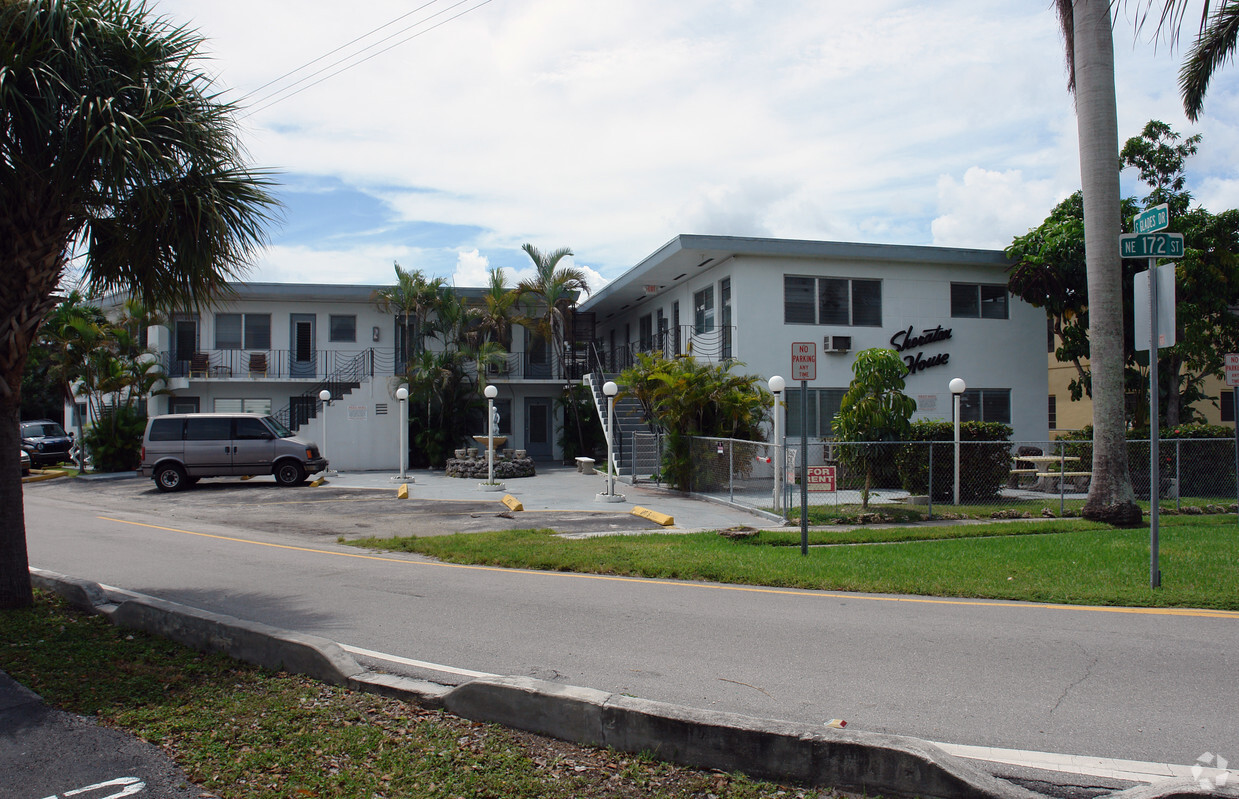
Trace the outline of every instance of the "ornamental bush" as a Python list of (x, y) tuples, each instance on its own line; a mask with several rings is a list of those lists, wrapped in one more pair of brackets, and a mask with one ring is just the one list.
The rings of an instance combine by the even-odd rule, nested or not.
[[(1010, 437), (1013, 429), (1005, 424), (989, 422), (962, 422), (960, 426), (960, 501), (976, 502), (993, 500), (1007, 481), (1011, 466)], [(920, 420), (912, 423), (908, 441), (926, 443), (909, 443), (902, 447), (896, 458), (903, 489), (917, 495), (929, 494), (931, 448), (933, 468), (933, 502), (952, 501), (954, 493), (954, 425), (951, 421)]]

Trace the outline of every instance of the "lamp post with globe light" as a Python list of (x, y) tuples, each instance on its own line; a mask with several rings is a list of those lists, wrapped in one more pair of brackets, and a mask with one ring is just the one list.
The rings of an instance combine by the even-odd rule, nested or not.
[(618, 385), (612, 381), (607, 381), (603, 387), (603, 392), (608, 398), (608, 415), (606, 428), (607, 442), (607, 492), (596, 495), (598, 500), (609, 502), (619, 502), (624, 500), (624, 496), (615, 494), (614, 485), (614, 411), (615, 396), (618, 392)]
[(775, 462), (774, 477), (774, 510), (782, 515), (783, 511), (783, 493), (782, 482), (785, 465), (785, 458), (783, 450), (781, 401), (782, 393), (786, 387), (786, 381), (782, 376), (774, 375), (768, 380), (768, 386), (774, 397), (773, 417)]
[(399, 465), (400, 469), (399, 479), (406, 479), (408, 452), (407, 438), (408, 434), (408, 401), (409, 392), (407, 385), (401, 385), (395, 393), (400, 405)]
[(323, 406), (322, 410), (323, 414), (321, 455), (325, 459), (327, 459), (327, 410), (333, 397), (329, 390), (324, 389), (319, 392), (318, 397)]
[(949, 389), (953, 396), (954, 438), (954, 504), (958, 506), (960, 502), (960, 418), (961, 396), (966, 389), (965, 381), (960, 378), (954, 378), (949, 383)]
[(494, 401), (498, 393), (496, 385), (487, 385), (484, 390), (484, 394), (487, 398), (488, 440), (488, 485), (494, 485), (494, 436), (495, 432)]

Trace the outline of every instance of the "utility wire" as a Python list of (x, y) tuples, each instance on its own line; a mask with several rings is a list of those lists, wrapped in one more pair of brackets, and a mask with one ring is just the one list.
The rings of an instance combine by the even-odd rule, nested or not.
[[(265, 103), (250, 110), (240, 118), (246, 118), (269, 108), (323, 82), (446, 24), (493, 1), (483, 0), (475, 5), (373, 53), (352, 63), (344, 63), (405, 32), (466, 3), (471, 0), (459, 0), (453, 5), (400, 30), (388, 36), (293, 83), (254, 102)], [(309, 84), (290, 92), (292, 88), (341, 64), (346, 65)]]
[(254, 95), (270, 86), (277, 83), (354, 44), (373, 35), (378, 32), (434, 4), (437, 0), (430, 0), (424, 4), (391, 20), (316, 58), (250, 91), (240, 98), (239, 102), (244, 102)]

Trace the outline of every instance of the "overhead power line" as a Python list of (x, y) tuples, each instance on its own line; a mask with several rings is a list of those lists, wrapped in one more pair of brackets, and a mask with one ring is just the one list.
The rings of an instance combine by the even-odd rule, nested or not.
[[(304, 77), (255, 101), (256, 106), (247, 111), (243, 116), (247, 117), (267, 109), (325, 81), (459, 18), (493, 1), (481, 0), (474, 5), (389, 45), (359, 58), (364, 54), (402, 34), (471, 1), (459, 0), (448, 7), (415, 22), (353, 53), (335, 61)], [(246, 97), (250, 97), (258, 91), (296, 73), (408, 16), (407, 13), (398, 18), (280, 77), (249, 93)], [(319, 79), (294, 90), (294, 88), (320, 75)], [(411, 13), (424, 9), (437, 1), (432, 0)], [(322, 75), (336, 67), (340, 67), (326, 75)]]

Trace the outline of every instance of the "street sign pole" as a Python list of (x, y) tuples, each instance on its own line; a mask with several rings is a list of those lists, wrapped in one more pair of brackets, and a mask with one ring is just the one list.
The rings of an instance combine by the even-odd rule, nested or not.
[(1156, 258), (1149, 257), (1150, 294), (1150, 347), (1149, 351), (1150, 371), (1150, 498), (1151, 505), (1150, 526), (1150, 587), (1157, 588), (1161, 585), (1159, 562), (1160, 467), (1159, 458), (1159, 394), (1158, 371), (1158, 295)]
[(1224, 357), (1224, 370), (1225, 384), (1232, 389), (1232, 403), (1234, 411), (1235, 427), (1235, 457), (1237, 505), (1237, 516), (1239, 516), (1239, 353), (1226, 353)]
[(801, 489), (801, 556), (808, 556), (808, 466), (807, 433), (808, 407), (807, 382), (803, 379), (800, 383), (801, 389), (801, 473), (800, 477)]

